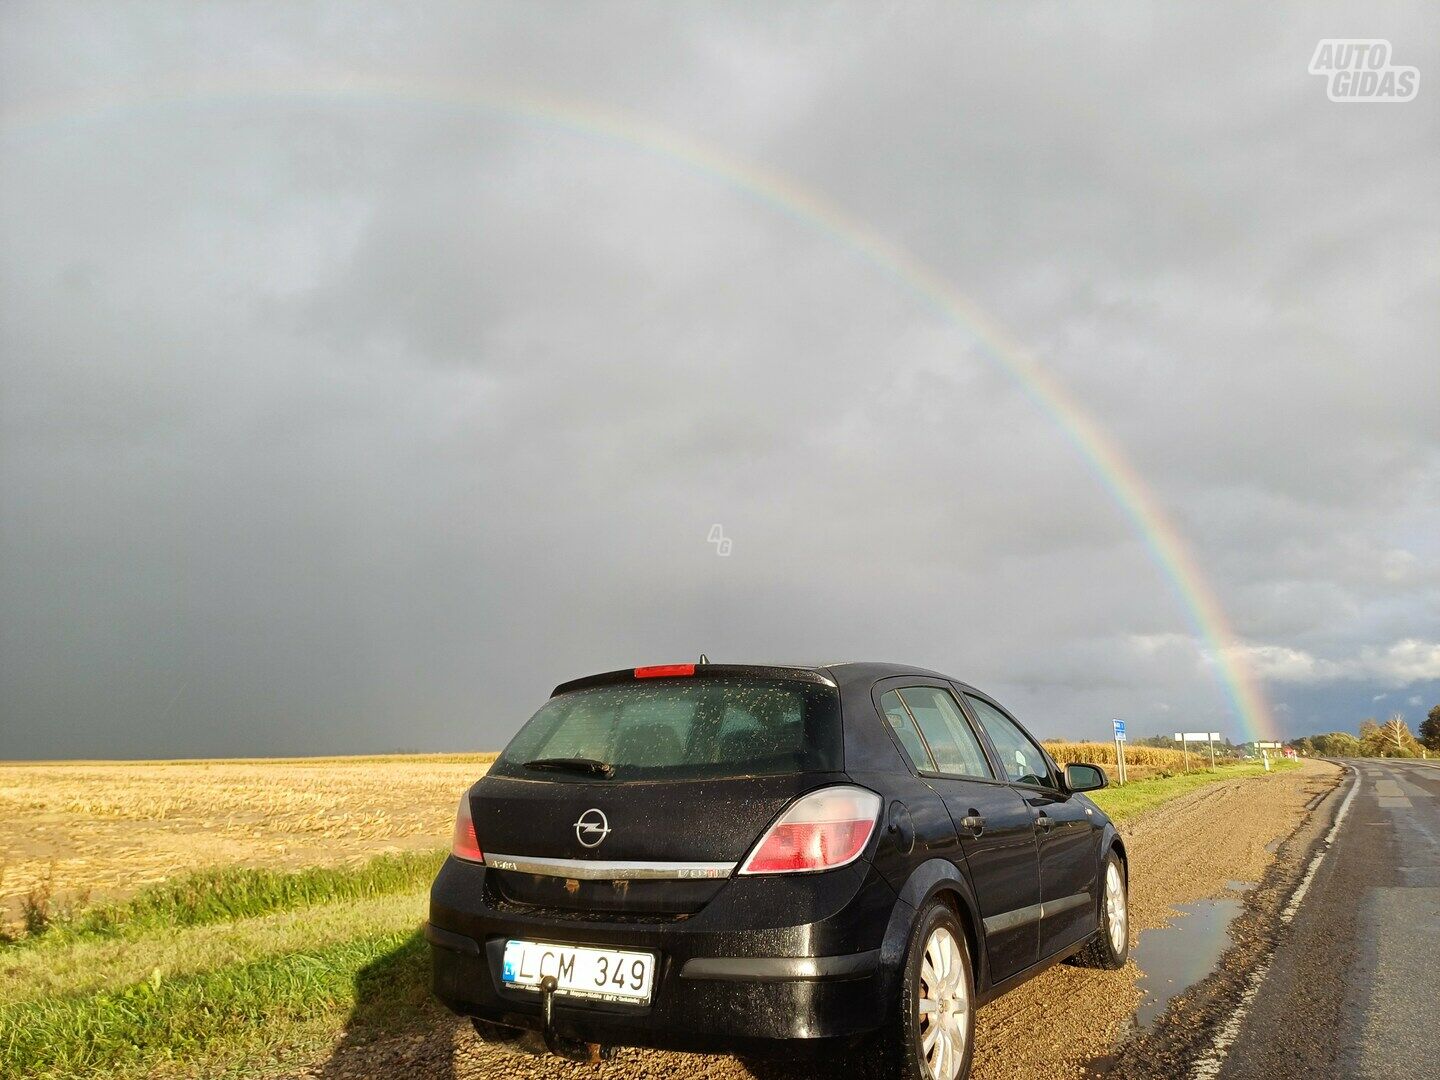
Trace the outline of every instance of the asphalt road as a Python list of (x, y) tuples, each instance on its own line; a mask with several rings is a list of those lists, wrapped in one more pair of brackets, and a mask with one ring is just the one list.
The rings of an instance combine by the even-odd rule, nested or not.
[(1440, 1076), (1440, 765), (1403, 761), (1359, 760), (1347, 763), (1356, 770), (1354, 797), (1344, 813), (1321, 862), (1291, 912), (1291, 920), (1243, 1014), (1231, 1016), (1233, 1042), (1218, 1073), (1222, 1080), (1283, 1077), (1407, 1078)]

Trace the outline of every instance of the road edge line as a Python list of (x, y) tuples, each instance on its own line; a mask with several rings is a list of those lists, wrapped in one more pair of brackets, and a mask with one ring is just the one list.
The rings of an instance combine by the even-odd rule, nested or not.
[[(1276, 951), (1273, 945), (1247, 978), (1244, 990), (1235, 1008), (1215, 1036), (1206, 1051), (1191, 1064), (1190, 1080), (1216, 1080), (1227, 1059), (1229, 1051), (1238, 1037), (1242, 1025), (1270, 969)], [(1292, 921), (1320, 866), (1331, 847), (1361, 785), (1359, 770), (1346, 763), (1345, 768), (1354, 774), (1351, 787), (1341, 804), (1331, 827), (1322, 840), (1301, 881), (1292, 893), (1280, 916), (1282, 925), (1287, 925)]]

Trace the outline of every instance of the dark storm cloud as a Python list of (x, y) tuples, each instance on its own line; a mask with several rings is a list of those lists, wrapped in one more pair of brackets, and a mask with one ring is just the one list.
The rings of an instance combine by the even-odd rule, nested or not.
[[(496, 746), (554, 682), (587, 670), (693, 656), (760, 659), (898, 658), (945, 667), (994, 689), (1045, 734), (1098, 735), (1117, 714), (1143, 733), (1190, 721), (1239, 733), (1175, 593), (1093, 474), (974, 338), (829, 232), (679, 161), (571, 127), (463, 105), (464, 92), (577, 100), (656, 124), (807, 184), (932, 265), (1029, 348), (1119, 441), (1181, 528), (1294, 730), (1353, 725), (1354, 700), (1429, 691), (1440, 677), (1440, 383), (1434, 367), (1440, 309), (1434, 94), (1403, 106), (1335, 105), (1306, 67), (1316, 39), (1350, 32), (1391, 38), (1397, 62), (1440, 71), (1435, 36), (1420, 7), (1165, 12), (1138, 7), (1072, 18), (1058, 8), (785, 7), (751, 15), (704, 7), (243, 7), (137, 12), (11, 6), (0, 35), (0, 501), (0, 756), (182, 754)], [(715, 522), (734, 540), (724, 559), (704, 539)]]

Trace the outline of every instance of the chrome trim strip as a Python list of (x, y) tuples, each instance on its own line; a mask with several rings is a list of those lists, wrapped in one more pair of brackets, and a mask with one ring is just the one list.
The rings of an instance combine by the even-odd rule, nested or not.
[(1049, 901), (1042, 904), (1042, 918), (1052, 916), (1071, 909), (1087, 905), (1093, 902), (1091, 894), (1087, 892), (1072, 895), (1053, 901)]
[(622, 861), (611, 861), (528, 857), (487, 852), (484, 856), (485, 865), (493, 869), (578, 880), (715, 880), (727, 878), (733, 873), (737, 863)]
[(987, 936), (1022, 926), (1029, 923), (1039, 921), (1042, 916), (1043, 905), (1035, 904), (983, 919), (985, 932)]
[(1093, 902), (1092, 894), (1088, 891), (1017, 909), (983, 919), (983, 925), (987, 936), (1022, 926)]
[(876, 967), (879, 957), (879, 949), (854, 954), (803, 958), (775, 958), (711, 957), (693, 958), (684, 963), (680, 977), (722, 980), (767, 981), (856, 977), (868, 974)]

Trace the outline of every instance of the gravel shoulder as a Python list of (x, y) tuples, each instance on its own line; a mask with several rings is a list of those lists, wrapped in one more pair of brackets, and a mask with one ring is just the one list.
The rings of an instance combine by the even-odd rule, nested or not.
[[(1306, 762), (1299, 768), (1257, 777), (1216, 782), (1125, 822), (1121, 828), (1132, 863), (1132, 934), (1166, 924), (1174, 915), (1174, 905), (1226, 894), (1232, 881), (1262, 882), (1250, 895), (1253, 909), (1236, 922), (1253, 936), (1263, 933), (1267, 904), (1284, 893), (1284, 879), (1302, 859), (1310, 843), (1296, 829), (1314, 825), (1312, 810), (1337, 786), (1342, 770), (1325, 762)], [(1171, 1074), (1134, 1072), (1145, 1040), (1134, 1036), (1132, 1018), (1141, 996), (1134, 962), (1119, 972), (1103, 972), (1060, 965), (984, 1009), (979, 1016), (973, 1075), (979, 1080), (1021, 1076), (1082, 1077), (1110, 1070), (1119, 1076)], [(736, 1059), (623, 1049), (607, 1066), (578, 1066), (549, 1056), (535, 1039), (508, 1046), (482, 1042), (465, 1022), (444, 1016), (428, 1031), (369, 1041), (359, 1032), (346, 1032), (327, 1060), (296, 1076), (338, 1078), (396, 1075), (460, 1080), (517, 1075), (540, 1077), (639, 1077), (742, 1078), (760, 1075)], [(1191, 1006), (1189, 994), (1177, 998), (1157, 1030), (1170, 1031)], [(792, 1066), (783, 1075), (797, 1076)]]
[[(1210, 1049), (1214, 1033), (1228, 1021), (1245, 992), (1250, 974), (1268, 962), (1284, 932), (1281, 915), (1303, 877), (1321, 838), (1326, 834), (1347, 791), (1341, 768), (1325, 762), (1308, 762), (1306, 772), (1315, 776), (1320, 768), (1328, 768), (1323, 784), (1313, 784), (1313, 808), (1283, 840), (1261, 875), (1247, 878), (1259, 884), (1246, 894), (1244, 912), (1230, 925), (1231, 944), (1212, 973), (1178, 997), (1148, 1032), (1134, 1032), (1103, 1065), (1107, 1080), (1159, 1080), (1191, 1075), (1193, 1064)], [(1300, 1022), (1309, 1040), (1327, 1024), (1324, 1012), (1306, 1012)], [(1311, 1072), (1301, 1069), (1249, 1075), (1334, 1075), (1327, 1070)], [(1340, 935), (1327, 951), (1334, 957), (1334, 950), (1350, 938)], [(1342, 917), (1346, 904), (1332, 906)], [(1295, 1040), (1276, 1040), (1286, 1045)]]
[[(1257, 897), (1238, 924), (1237, 942), (1215, 974), (1194, 990), (1186, 1009), (1125, 1050), (1115, 1071), (1120, 1077), (1207, 1076), (1230, 1080), (1264, 1077), (1318, 1077), (1393, 1078), (1433, 1075), (1438, 1053), (1434, 977), (1440, 958), (1440, 769), (1427, 763), (1370, 759), (1352, 762), (1356, 775), (1333, 794), (1286, 844), (1265, 882), (1268, 894)], [(1306, 883), (1302, 901), (1291, 905), (1297, 879)], [(1275, 916), (1277, 906), (1290, 915), (1289, 921)]]

